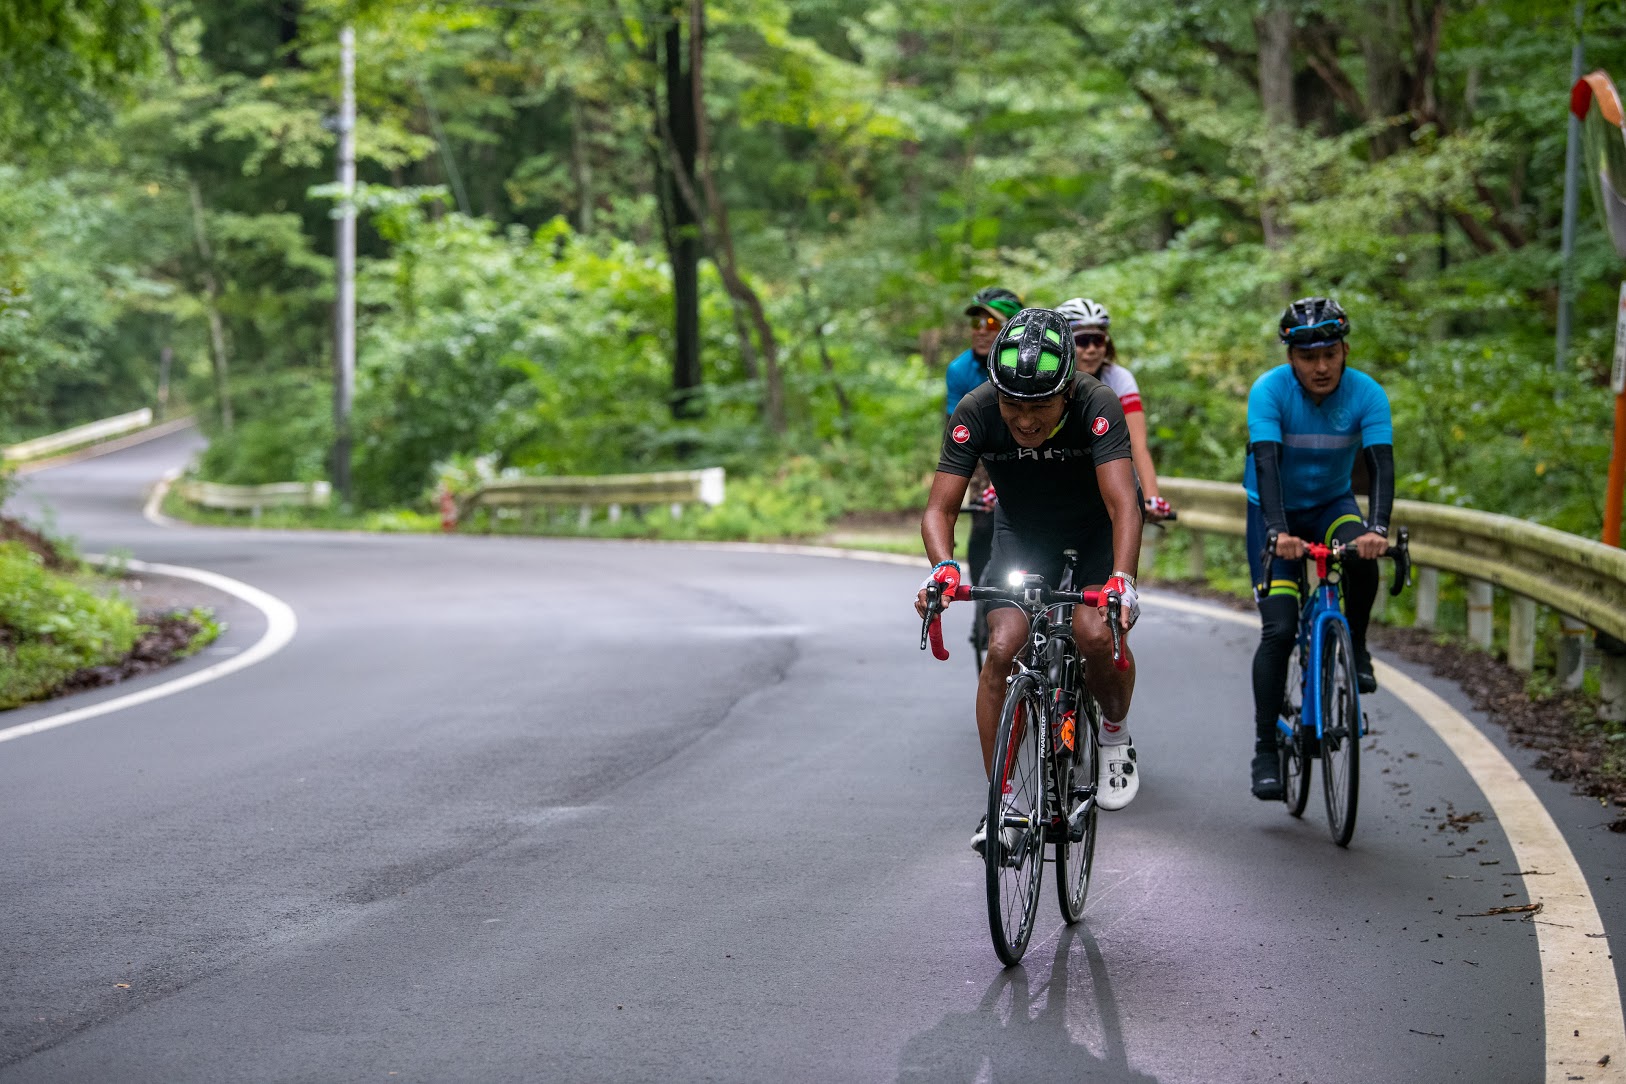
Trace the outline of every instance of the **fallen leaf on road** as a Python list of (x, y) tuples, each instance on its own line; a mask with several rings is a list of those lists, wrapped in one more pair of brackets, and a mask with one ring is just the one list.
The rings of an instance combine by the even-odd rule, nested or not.
[(1523, 913), (1535, 914), (1541, 912), (1543, 908), (1543, 903), (1537, 902), (1532, 904), (1515, 905), (1493, 908), (1483, 912), (1460, 914), (1456, 917), (1483, 917), (1510, 914)]

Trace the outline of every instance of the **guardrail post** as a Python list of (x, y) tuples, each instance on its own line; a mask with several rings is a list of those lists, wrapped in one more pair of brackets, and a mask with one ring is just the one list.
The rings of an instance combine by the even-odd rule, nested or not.
[(1206, 559), (1204, 537), (1202, 533), (1194, 531), (1190, 533), (1190, 548), (1188, 556), (1188, 571), (1191, 579), (1200, 581), (1206, 579)]
[(580, 507), (578, 518), (578, 529), (585, 530), (589, 527), (591, 520), (591, 512), (592, 506), (584, 503)]
[(608, 519), (611, 524), (618, 523), (621, 517), (621, 505), (618, 503), (611, 503), (608, 507)]
[(1439, 571), (1431, 567), (1422, 567), (1417, 570), (1414, 587), (1415, 609), (1414, 627), (1424, 629), (1433, 629), (1437, 626), (1438, 615)]
[(1556, 679), (1566, 689), (1578, 689), (1582, 683), (1585, 667), (1585, 636), (1589, 628), (1585, 623), (1568, 615), (1560, 615), (1560, 637), (1555, 651), (1556, 667)]
[(1597, 638), (1600, 657), (1600, 705), (1597, 713), (1600, 719), (1617, 722), (1626, 721), (1626, 645), (1605, 634), (1600, 633)]
[(1157, 551), (1163, 529), (1147, 523), (1143, 528), (1138, 578), (1140, 582), (1150, 582), (1154, 577)]
[(683, 512), (683, 506), (681, 502), (672, 502), (670, 505), (670, 515), (673, 520), (677, 520), (681, 519)]
[(1488, 582), (1469, 579), (1467, 586), (1467, 629), (1469, 641), (1480, 647), (1488, 649), (1492, 646), (1494, 631), (1494, 587)]
[(1533, 668), (1537, 609), (1534, 600), (1515, 594), (1510, 600), (1510, 617), (1507, 659), (1508, 665), (1519, 672), (1530, 672)]

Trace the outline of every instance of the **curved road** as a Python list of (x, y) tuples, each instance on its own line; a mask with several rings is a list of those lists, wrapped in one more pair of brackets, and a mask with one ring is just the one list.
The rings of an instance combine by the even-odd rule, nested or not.
[[(1318, 792), (1302, 823), (1247, 795), (1250, 629), (1151, 599), (1135, 641), (1141, 668), (1134, 727), (1147, 782), (1129, 810), (1105, 815), (1086, 922), (1066, 930), (1048, 891), (1025, 967), (1002, 971), (988, 944), (979, 862), (965, 846), (983, 790), (964, 651), (943, 665), (916, 651), (917, 624), (907, 604), (920, 571), (881, 563), (681, 545), (155, 528), (139, 516), (144, 488), (197, 444), (183, 434), (26, 478), (21, 503), (45, 507), (86, 548), (223, 572), (286, 600), (300, 620), (296, 639), (272, 658), (213, 683), (0, 746), (0, 1081), (447, 1081), (1543, 1081), (1543, 985), (1532, 921), (1459, 915), (1527, 901), (1526, 882), (1480, 791), (1435, 734), (1387, 690), (1368, 701), (1374, 728), (1356, 840), (1346, 853), (1328, 842)], [(1579, 855), (1614, 943), (1625, 933), (1619, 840), (1591, 827), (1608, 816), (1525, 770)], [(254, 643), (263, 619), (234, 600), (216, 659)], [(0, 716), (0, 728), (167, 679), (175, 674)], [(1610, 1066), (1568, 1079), (1615, 1080), (1625, 1049)]]

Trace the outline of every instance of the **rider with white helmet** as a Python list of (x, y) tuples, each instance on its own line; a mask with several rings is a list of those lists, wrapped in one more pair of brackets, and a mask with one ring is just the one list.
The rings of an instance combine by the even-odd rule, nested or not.
[(1132, 461), (1141, 486), (1147, 517), (1155, 521), (1167, 518), (1171, 507), (1159, 494), (1157, 478), (1147, 442), (1146, 420), (1138, 385), (1132, 374), (1116, 361), (1116, 351), (1110, 333), (1110, 315), (1106, 307), (1090, 298), (1072, 298), (1058, 306), (1057, 311), (1067, 318), (1073, 333), (1078, 368), (1106, 384), (1116, 393), (1124, 411), (1132, 443)]

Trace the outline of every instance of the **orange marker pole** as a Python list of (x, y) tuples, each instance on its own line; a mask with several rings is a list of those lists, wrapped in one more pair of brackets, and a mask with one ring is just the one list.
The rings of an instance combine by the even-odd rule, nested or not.
[(1606, 498), (1602, 537), (1604, 543), (1618, 548), (1621, 543), (1623, 481), (1626, 482), (1626, 394), (1616, 393), (1615, 406), (1613, 448), (1606, 487)]
[(1606, 493), (1602, 540), (1605, 544), (1620, 548), (1622, 520), (1622, 491), (1626, 476), (1626, 282), (1622, 282), (1617, 320), (1617, 333), (1611, 378), (1611, 389), (1615, 397), (1615, 411), (1612, 453), (1606, 486)]

